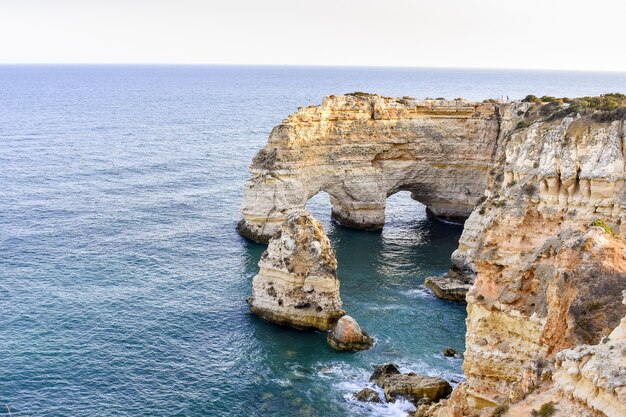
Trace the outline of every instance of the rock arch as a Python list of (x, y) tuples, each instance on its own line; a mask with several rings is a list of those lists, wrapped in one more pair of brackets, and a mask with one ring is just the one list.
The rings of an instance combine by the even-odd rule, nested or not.
[(460, 221), (468, 216), (487, 186), (488, 169), (499, 132), (501, 105), (463, 101), (397, 99), (374, 95), (354, 94), (326, 97), (320, 106), (308, 106), (289, 116), (271, 132), (267, 145), (256, 155), (250, 168), (252, 178), (245, 183), (242, 209), (243, 219), (238, 226), (240, 234), (257, 241), (267, 241), (278, 229), (289, 213), (304, 207), (309, 199), (322, 190), (331, 196), (333, 219), (343, 225), (364, 230), (376, 230), (384, 227), (385, 198), (399, 191), (410, 191), (415, 199), (426, 205), (430, 214)]

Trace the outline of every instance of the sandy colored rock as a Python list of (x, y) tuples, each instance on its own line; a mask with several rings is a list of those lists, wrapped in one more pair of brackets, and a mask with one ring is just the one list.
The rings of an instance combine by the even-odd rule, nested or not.
[[(619, 326), (615, 328), (611, 334), (596, 345), (582, 345), (562, 351), (556, 355), (556, 371), (554, 378), (557, 387), (577, 400), (596, 410), (600, 411), (608, 417), (626, 417), (626, 315)], [(626, 290), (624, 296), (624, 304), (626, 304)]]
[(335, 254), (321, 224), (305, 211), (301, 210), (291, 214), (282, 226), (280, 232), (271, 239), (267, 249), (263, 254), (259, 263), (260, 270), (253, 280), (253, 291), (248, 303), (252, 312), (272, 322), (301, 329), (330, 330), (345, 313), (341, 308), (342, 304), (339, 293), (339, 282), (336, 272), (337, 264)]
[(374, 343), (374, 339), (368, 335), (352, 317), (348, 316), (344, 316), (340, 318), (335, 326), (327, 336), (327, 340), (330, 346), (337, 350), (344, 351), (356, 351), (369, 349)]
[(398, 191), (410, 191), (413, 198), (426, 205), (430, 213), (442, 218), (463, 221), (470, 213), (487, 186), (487, 174), (498, 133), (498, 118), (496, 104), (453, 100), (425, 100), (383, 97), (378, 95), (356, 94), (325, 97), (321, 105), (301, 108), (272, 130), (267, 144), (255, 157), (250, 167), (251, 179), (245, 184), (242, 208), (243, 218), (238, 227), (240, 234), (257, 241), (266, 241), (279, 230), (281, 224), (292, 211), (304, 208), (308, 200), (322, 190), (330, 195), (333, 219), (345, 226), (366, 230), (381, 229), (385, 221), (385, 199)]
[(354, 394), (355, 398), (360, 401), (367, 402), (380, 403), (381, 399), (378, 393), (374, 390), (370, 388), (365, 388), (360, 391)]
[(447, 396), (452, 392), (452, 388), (446, 380), (437, 377), (421, 376), (414, 374), (398, 374), (389, 376), (385, 381), (383, 385), (385, 396), (387, 401), (393, 402), (399, 397), (404, 397), (416, 404), (425, 398), (431, 402), (435, 402)]
[[(321, 106), (306, 107), (288, 118), (272, 132), (269, 142), (251, 165), (252, 177), (245, 187), (240, 233), (260, 241), (275, 233), (289, 213), (300, 208), (320, 190), (331, 196), (333, 218), (344, 225), (372, 230), (383, 226), (385, 197), (402, 190), (411, 191), (412, 197), (426, 204), (429, 211), (443, 218), (468, 217), (447, 277), (472, 285), (466, 295), (468, 313), (464, 370), (467, 379), (450, 398), (430, 407), (425, 413), (437, 417), (483, 415), (503, 403), (531, 402), (534, 391), (572, 397), (580, 407), (614, 410), (613, 402), (623, 394), (613, 385), (621, 376), (619, 355), (606, 356), (602, 342), (618, 325), (626, 313), (620, 293), (626, 289), (626, 204), (625, 169), (626, 129), (624, 121), (574, 114), (564, 116), (568, 103), (479, 103), (385, 98), (373, 95), (327, 97)], [(568, 381), (564, 374), (570, 369), (581, 376)], [(556, 386), (546, 390), (556, 366)], [(443, 297), (445, 285), (432, 285)]]
[(438, 298), (445, 300), (459, 302), (464, 302), (466, 295), (470, 288), (471, 284), (468, 279), (462, 278), (455, 275), (446, 274), (446, 275), (430, 277), (426, 278), (424, 284), (427, 288), (431, 289)]
[(624, 122), (597, 123), (589, 119), (570, 117), (538, 122), (526, 128), (514, 128), (514, 116), (507, 122), (504, 113), (502, 134), (491, 171), (486, 200), (470, 215), (452, 260), (455, 268), (466, 271), (475, 282), (467, 295), (468, 308), (466, 350), (463, 365), (467, 380), (466, 390), (469, 406), (477, 409), (523, 398), (533, 387), (543, 383), (543, 375), (552, 365), (558, 352), (582, 344), (596, 344), (613, 330), (626, 311), (621, 303), (620, 293), (626, 286), (625, 205), (623, 140)]

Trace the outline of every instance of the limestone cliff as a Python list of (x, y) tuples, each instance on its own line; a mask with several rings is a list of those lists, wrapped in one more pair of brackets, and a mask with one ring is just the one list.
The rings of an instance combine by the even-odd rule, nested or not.
[(467, 347), (464, 364), (470, 406), (483, 406), (520, 398), (535, 384), (540, 383), (542, 370), (549, 365), (558, 351), (583, 343), (596, 343), (616, 326), (624, 313), (620, 293), (626, 286), (626, 246), (623, 239), (626, 201), (624, 190), (624, 125), (622, 121), (599, 123), (584, 117), (565, 117), (547, 121), (538, 121), (527, 127), (517, 128), (504, 126), (494, 161), (486, 200), (468, 219), (459, 247), (452, 258), (459, 270), (469, 271), (476, 281), (468, 294)]
[(345, 312), (341, 309), (342, 303), (339, 294), (339, 281), (336, 274), (337, 261), (333, 250), (321, 224), (305, 211), (301, 210), (290, 214), (279, 231), (271, 240), (259, 263), (260, 270), (253, 280), (252, 296), (247, 300), (252, 312), (272, 322), (301, 329), (329, 330)]
[[(618, 327), (598, 344), (593, 346), (583, 345), (570, 350), (565, 350), (557, 354), (555, 380), (557, 387), (591, 408), (601, 411), (608, 417), (626, 417), (626, 315)], [(624, 304), (626, 304), (626, 292), (624, 292)]]
[(267, 144), (255, 157), (250, 168), (253, 177), (245, 184), (242, 208), (243, 218), (238, 227), (241, 234), (256, 241), (267, 241), (278, 229), (289, 213), (304, 207), (308, 200), (322, 190), (331, 197), (333, 219), (344, 225), (367, 230), (380, 229), (384, 224), (385, 198), (401, 190), (410, 190), (413, 198), (425, 204), (433, 215), (461, 221), (468, 216), (487, 186), (487, 173), (498, 134), (498, 107), (494, 104), (463, 101), (396, 99), (373, 95), (355, 94), (327, 97), (320, 106), (308, 106), (291, 115), (272, 131)]
[[(436, 216), (467, 219), (448, 277), (471, 286), (466, 298), (468, 315), (464, 368), (467, 380), (447, 400), (428, 411), (427, 415), (454, 416), (481, 414), (500, 404), (514, 404), (542, 385), (541, 396), (568, 390), (563, 367), (578, 369), (581, 377), (570, 384), (584, 388), (570, 390), (582, 403), (571, 408), (589, 406), (612, 417), (612, 398), (623, 399), (617, 389), (626, 372), (616, 356), (611, 379), (598, 371), (583, 373), (585, 357), (604, 358), (601, 348), (574, 348), (581, 345), (596, 345), (614, 330), (626, 312), (620, 294), (626, 287), (626, 192), (625, 181), (626, 107), (608, 111), (584, 108), (596, 98), (571, 102), (532, 103), (528, 102), (496, 103), (401, 99), (359, 95), (327, 98), (321, 106), (301, 109), (273, 131), (268, 144), (257, 156), (251, 168), (253, 178), (246, 184), (240, 233), (260, 241), (272, 236), (286, 217), (322, 189), (331, 195), (334, 218), (342, 224), (366, 229), (382, 227), (384, 220), (384, 199), (398, 190), (408, 190)], [(551, 374), (557, 366), (557, 381), (552, 387)], [(597, 399), (597, 392), (612, 392)], [(574, 347), (573, 353), (556, 354)]]

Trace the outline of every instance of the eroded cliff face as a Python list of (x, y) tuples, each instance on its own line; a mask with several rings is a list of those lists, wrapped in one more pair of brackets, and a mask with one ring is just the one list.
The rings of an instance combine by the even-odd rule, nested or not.
[(566, 117), (546, 122), (537, 122), (526, 128), (506, 127), (494, 159), (486, 201), (475, 210), (468, 220), (458, 249), (453, 256), (456, 271), (464, 271), (476, 279), (467, 296), (468, 312), (464, 369), (467, 377), (466, 392), (470, 408), (478, 408), (518, 400), (548, 376), (557, 351), (585, 343), (596, 344), (617, 326), (625, 311), (621, 301), (621, 291), (626, 288), (625, 204), (624, 181), (624, 122), (597, 123), (587, 118)]
[[(621, 320), (621, 324), (597, 345), (582, 345), (570, 350), (565, 350), (557, 354), (556, 361), (556, 372), (554, 378), (557, 387), (580, 402), (596, 410), (601, 410), (607, 417), (626, 417), (626, 316)], [(624, 296), (624, 303), (626, 306), (626, 290)]]
[(408, 190), (436, 216), (458, 220), (468, 217), (487, 185), (487, 174), (499, 129), (498, 108), (495, 104), (463, 101), (397, 99), (372, 95), (327, 96), (320, 106), (306, 107), (291, 115), (272, 131), (267, 144), (256, 156), (250, 168), (253, 177), (245, 184), (242, 208), (243, 218), (238, 227), (241, 234), (256, 241), (267, 241), (278, 229), (289, 213), (304, 207), (308, 200), (322, 190), (331, 197), (333, 218), (343, 225), (366, 230), (380, 229), (384, 224), (385, 199), (400, 190)]
[[(523, 404), (511, 416), (545, 398), (575, 398), (561, 411), (585, 409), (589, 412), (624, 417), (613, 410), (623, 398), (625, 370), (615, 346), (611, 352), (598, 344), (617, 327), (625, 312), (621, 292), (626, 289), (626, 252), (625, 121), (566, 112), (545, 113), (546, 105), (516, 102), (488, 104), (390, 99), (377, 96), (327, 98), (321, 106), (302, 109), (274, 130), (267, 147), (258, 154), (251, 168), (254, 177), (246, 184), (240, 232), (257, 240), (267, 239), (289, 213), (304, 205), (309, 198), (322, 189), (331, 195), (334, 219), (354, 227), (379, 228), (384, 222), (384, 199), (398, 190), (408, 189), (435, 214), (446, 217), (469, 215), (448, 277), (471, 286), (466, 298), (468, 315), (464, 368), (467, 380), (448, 399), (422, 412), (436, 416), (488, 415), (497, 404)], [(611, 359), (616, 366), (607, 373), (589, 364)]]
[(272, 322), (301, 329), (329, 330), (345, 312), (341, 309), (342, 303), (339, 293), (339, 281), (336, 273), (337, 261), (333, 250), (321, 224), (303, 209), (290, 214), (277, 234), (271, 239), (267, 249), (263, 254), (259, 262), (260, 271), (253, 279), (252, 296), (247, 300), (252, 312)]

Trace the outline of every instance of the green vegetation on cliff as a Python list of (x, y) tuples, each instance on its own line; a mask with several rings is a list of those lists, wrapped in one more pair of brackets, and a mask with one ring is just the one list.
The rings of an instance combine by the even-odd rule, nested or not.
[(583, 117), (588, 117), (597, 122), (609, 122), (626, 119), (626, 95), (619, 93), (611, 93), (593, 97), (565, 98), (558, 98), (550, 96), (545, 96), (539, 97), (532, 95), (526, 96), (522, 101), (534, 104), (528, 110), (524, 116), (524, 120), (519, 123), (517, 127), (522, 128), (526, 127), (536, 121), (541, 120), (549, 121), (569, 116), (574, 116), (579, 114)]

